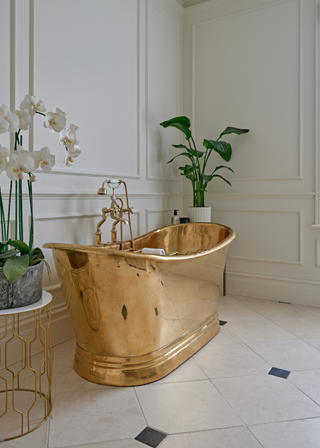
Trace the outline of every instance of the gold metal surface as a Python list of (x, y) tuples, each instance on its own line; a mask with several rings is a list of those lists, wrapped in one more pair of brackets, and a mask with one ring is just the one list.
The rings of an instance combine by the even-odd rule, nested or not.
[[(52, 407), (51, 389), (52, 379), (51, 346), (50, 337), (51, 303), (30, 311), (16, 312), (12, 314), (0, 315), (0, 324), (4, 324), (4, 333), (0, 338), (0, 442), (11, 440), (27, 434), (38, 428), (50, 415)], [(29, 321), (33, 322), (33, 327), (25, 337), (20, 330), (20, 316), (27, 313)], [(21, 353), (20, 361), (14, 364), (10, 361), (11, 349), (15, 350), (20, 346)], [(33, 350), (37, 353), (37, 358), (32, 357)]]
[[(228, 227), (211, 223), (189, 223), (163, 227), (135, 239), (133, 252), (131, 241), (124, 242), (122, 251), (119, 243), (107, 247), (99, 246), (81, 246), (69, 244), (47, 243), (44, 247), (53, 249), (55, 263), (67, 303), (77, 342), (74, 364), (77, 373), (92, 382), (118, 386), (140, 385), (155, 381), (165, 376), (191, 356), (219, 332), (220, 327), (217, 313), (219, 294), (227, 252), (227, 246), (235, 237), (235, 232)], [(164, 249), (167, 255), (147, 255), (140, 252), (143, 247)]]

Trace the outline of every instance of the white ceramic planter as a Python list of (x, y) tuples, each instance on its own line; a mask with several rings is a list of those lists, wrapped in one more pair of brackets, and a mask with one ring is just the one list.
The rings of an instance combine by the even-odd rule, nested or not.
[(190, 219), (190, 222), (211, 222), (211, 207), (188, 207), (188, 215)]

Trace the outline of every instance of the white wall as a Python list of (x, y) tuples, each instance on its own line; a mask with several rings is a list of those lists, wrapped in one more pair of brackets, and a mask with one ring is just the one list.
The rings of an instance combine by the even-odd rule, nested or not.
[[(24, 149), (37, 150), (47, 145), (56, 156), (56, 164), (51, 174), (37, 173), (37, 181), (34, 185), (35, 245), (41, 247), (45, 242), (94, 243), (94, 232), (106, 200), (96, 192), (106, 178), (121, 178), (127, 183), (130, 203), (134, 208), (133, 233), (137, 236), (158, 227), (169, 224), (173, 208), (182, 208), (182, 182), (175, 168), (165, 164), (171, 157), (171, 140), (177, 137), (175, 132), (162, 132), (159, 122), (182, 113), (182, 74), (183, 8), (174, 1), (156, 0), (57, 0), (53, 3), (49, 0), (2, 0), (0, 7), (1, 59), (0, 102), (17, 109), (26, 93), (34, 94), (43, 100), (48, 110), (58, 107), (67, 113), (68, 122), (79, 126), (78, 134), (82, 153), (73, 167), (68, 168), (63, 164), (64, 152), (58, 144), (57, 134), (52, 134), (42, 126), (43, 119), (36, 115), (29, 139), (24, 131)], [(54, 271), (50, 282), (45, 274), (44, 288), (53, 294), (52, 336), (53, 344), (73, 336), (65, 303), (54, 267), (51, 251), (46, 249), (45, 256)], [(110, 239), (110, 222), (102, 227), (104, 241)], [(6, 197), (8, 189), (6, 175), (1, 173), (1, 185)], [(0, 134), (0, 145), (9, 146), (9, 135)], [(26, 196), (25, 226), (28, 222), (28, 209)]]
[[(225, 172), (232, 184), (232, 188), (218, 179), (209, 184), (206, 205), (212, 206), (212, 221), (227, 224), (236, 230), (237, 237), (230, 247), (227, 262), (227, 292), (272, 300), (320, 306), (320, 229), (313, 224), (319, 224), (318, 209), (319, 192), (318, 171), (318, 82), (318, 0), (241, 0), (225, 1), (213, 0), (186, 10), (184, 24), (184, 61), (185, 83), (184, 88), (185, 114), (189, 116), (200, 149), (203, 138), (215, 139), (226, 126), (249, 128), (251, 133), (241, 136), (229, 136), (234, 149), (233, 157), (229, 164), (236, 174)], [(185, 209), (191, 203), (190, 181), (186, 181)], [(212, 162), (211, 168), (223, 162), (217, 155)]]

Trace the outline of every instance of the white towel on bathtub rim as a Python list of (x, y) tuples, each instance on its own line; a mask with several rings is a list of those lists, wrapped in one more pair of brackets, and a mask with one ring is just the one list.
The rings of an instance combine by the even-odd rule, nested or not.
[(141, 251), (141, 253), (146, 254), (163, 255), (165, 255), (165, 251), (163, 249), (151, 248), (143, 248)]

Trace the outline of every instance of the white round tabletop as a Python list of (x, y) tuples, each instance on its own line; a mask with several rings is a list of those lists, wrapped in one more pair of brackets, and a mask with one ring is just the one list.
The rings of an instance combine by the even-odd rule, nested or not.
[(38, 301), (33, 304), (27, 306), (15, 308), (6, 309), (0, 310), (0, 316), (19, 314), (31, 311), (37, 310), (49, 304), (52, 300), (52, 295), (46, 291), (42, 290), (42, 298)]

